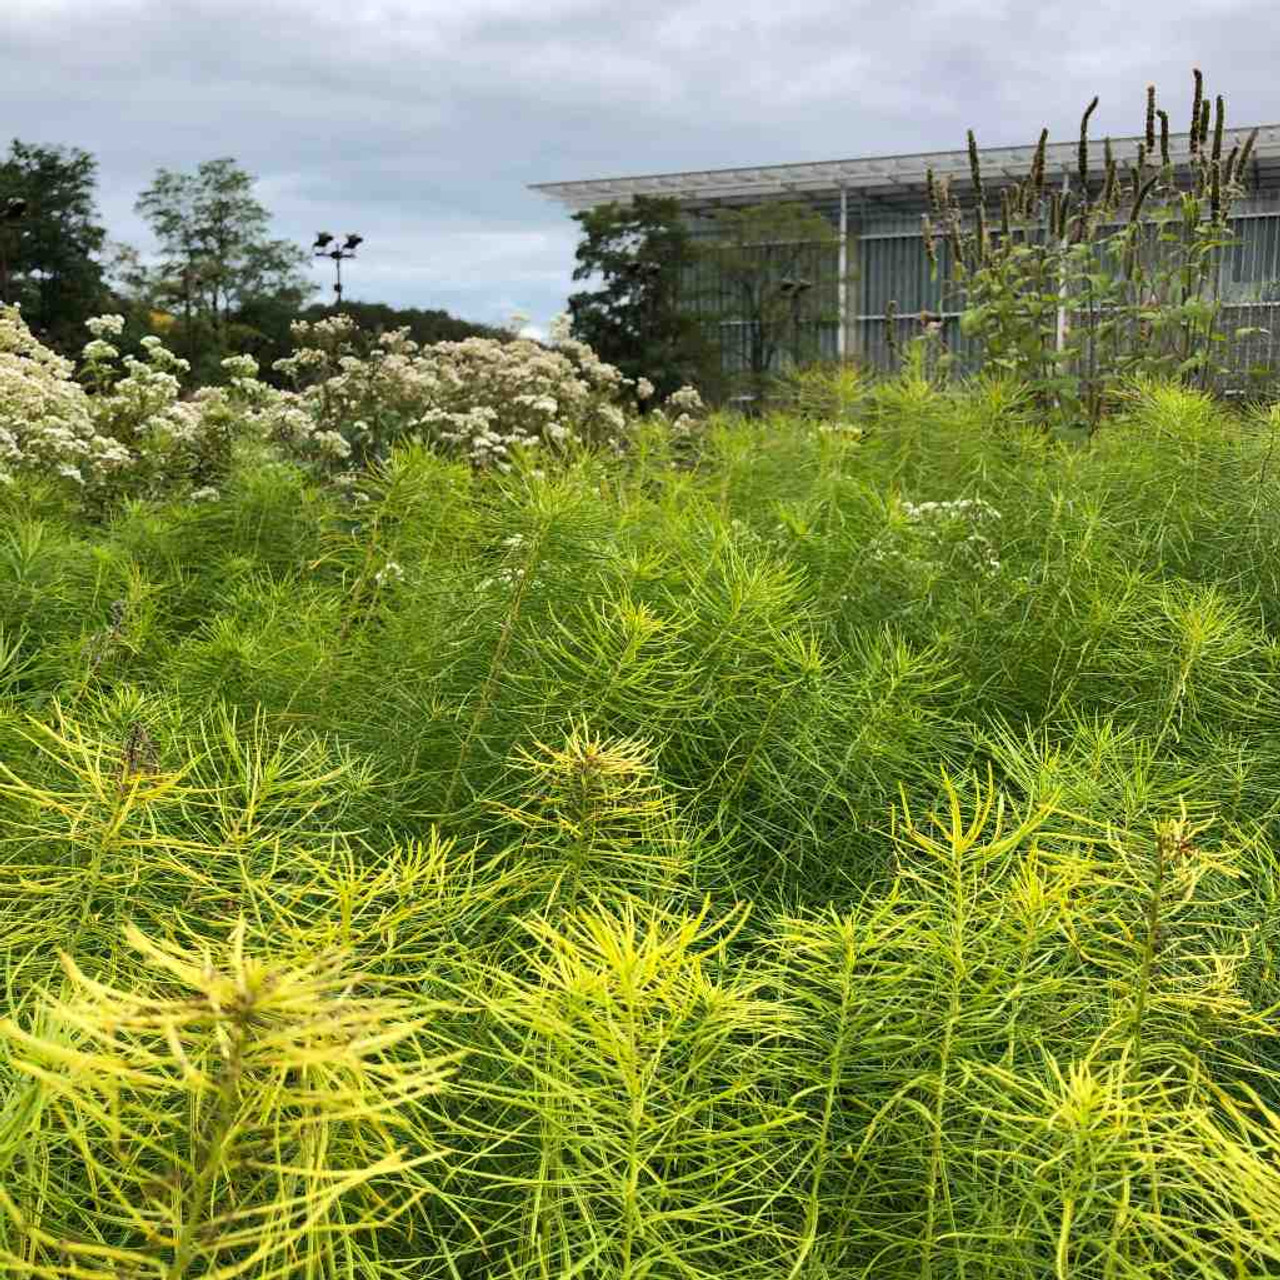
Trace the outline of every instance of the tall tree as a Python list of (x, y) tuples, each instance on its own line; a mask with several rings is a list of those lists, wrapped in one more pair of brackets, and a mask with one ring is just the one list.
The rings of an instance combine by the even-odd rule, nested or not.
[(710, 373), (709, 352), (696, 317), (683, 300), (683, 280), (692, 261), (691, 240), (677, 201), (671, 199), (639, 196), (631, 204), (605, 204), (573, 215), (582, 229), (573, 280), (600, 279), (598, 288), (573, 294), (568, 301), (572, 334), (631, 378), (648, 377), (662, 396), (687, 383), (704, 386)]
[(245, 342), (241, 314), (272, 304), (295, 311), (315, 288), (303, 271), (309, 257), (297, 244), (268, 237), (270, 214), (253, 193), (254, 178), (229, 157), (202, 162), (192, 174), (160, 169), (134, 206), (149, 224), (161, 247), (161, 262), (150, 278), (155, 301), (177, 311), (182, 341), (193, 364), (205, 372), (210, 363)]
[(64, 351), (72, 351), (85, 341), (84, 321), (105, 305), (107, 294), (102, 266), (97, 257), (106, 239), (95, 203), (97, 169), (95, 157), (80, 149), (34, 145), (14, 139), (0, 165), (0, 208), (12, 214), (0, 221), (0, 289), (8, 295), (2, 300), (20, 302), (26, 322), (46, 343)]
[(838, 233), (831, 223), (811, 207), (795, 201), (719, 209), (710, 213), (708, 233), (696, 240), (698, 265), (695, 282), (690, 291), (709, 331), (719, 334), (722, 368), (737, 370), (748, 394), (759, 401), (769, 375), (788, 364), (799, 365), (820, 357), (821, 328), (839, 321)]

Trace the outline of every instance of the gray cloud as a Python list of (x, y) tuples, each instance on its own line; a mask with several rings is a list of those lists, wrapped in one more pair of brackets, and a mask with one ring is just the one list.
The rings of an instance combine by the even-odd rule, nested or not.
[(663, 0), (626, 7), (598, 0), (457, 0), (451, 4), (357, 2), (340, 8), (279, 0), (10, 0), (0, 14), (0, 106), (8, 131), (24, 140), (82, 146), (99, 157), (102, 209), (113, 236), (146, 248), (149, 240), (131, 205), (157, 167), (186, 168), (215, 155), (233, 155), (255, 173), (279, 234), (307, 243), (316, 228), (361, 231), (367, 242), (349, 273), (348, 296), (447, 309), (491, 323), (518, 307), (544, 326), (569, 291), (575, 229), (560, 209), (524, 189), (531, 182), (944, 149), (961, 146), (968, 126), (985, 146), (1030, 141), (1046, 123), (1055, 139), (1073, 136), (1084, 102), (1099, 93), (1096, 133), (1132, 134), (1141, 128), (1144, 85), (1154, 79), (1180, 128), (1189, 100), (1189, 68), (1202, 65), (1212, 91), (1227, 93), (1233, 122), (1280, 120), (1270, 65), (1280, 18), (1258, 0), (1194, 0), (1172, 7), (1150, 2), (1034, 7), (1008, 0), (911, 0), (898, 4), (805, 0)]

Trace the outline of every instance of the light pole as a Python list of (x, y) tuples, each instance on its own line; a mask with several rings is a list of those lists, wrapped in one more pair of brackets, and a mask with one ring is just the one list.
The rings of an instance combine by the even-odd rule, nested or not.
[(21, 223), (27, 213), (27, 202), (20, 198), (12, 197), (7, 200), (4, 209), (0, 213), (0, 227), (3, 231), (0, 235), (0, 301), (7, 306), (10, 302), (8, 256), (8, 249), (11, 231), (15, 245), (21, 234)]
[(799, 314), (802, 295), (812, 287), (812, 282), (806, 279), (786, 277), (779, 281), (778, 287), (781, 294), (790, 299), (793, 334), (793, 363), (798, 368), (800, 364), (800, 354), (799, 331), (800, 323)]
[(330, 233), (322, 231), (317, 233), (313, 248), (314, 256), (330, 258), (334, 262), (336, 275), (334, 287), (335, 301), (335, 310), (340, 309), (342, 298), (341, 261), (355, 257), (357, 247), (363, 242), (363, 237), (354, 233), (348, 234), (344, 243), (338, 244)]

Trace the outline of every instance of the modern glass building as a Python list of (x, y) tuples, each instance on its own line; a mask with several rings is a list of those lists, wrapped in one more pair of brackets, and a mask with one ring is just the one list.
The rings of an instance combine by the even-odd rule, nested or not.
[[(694, 234), (705, 234), (714, 209), (778, 202), (802, 202), (828, 219), (834, 231), (831, 247), (823, 249), (814, 272), (832, 283), (833, 302), (814, 345), (829, 358), (855, 356), (882, 367), (887, 361), (890, 326), (901, 343), (918, 332), (922, 311), (942, 320), (946, 346), (968, 364), (974, 355), (960, 334), (955, 293), (949, 286), (948, 248), (940, 240), (938, 278), (932, 281), (922, 235), (922, 215), (928, 212), (926, 172), (949, 179), (951, 190), (966, 208), (972, 204), (973, 188), (968, 151), (959, 150), (798, 164), (541, 183), (530, 188), (576, 211), (641, 195), (675, 198), (687, 213)], [(1249, 195), (1232, 206), (1230, 225), (1236, 244), (1225, 253), (1219, 290), (1227, 309), (1225, 328), (1255, 327), (1267, 331), (1237, 345), (1231, 357), (1242, 368), (1264, 364), (1274, 369), (1280, 349), (1280, 124), (1259, 126), (1247, 177)], [(1025, 178), (1034, 156), (1035, 146), (984, 148), (979, 151), (988, 196)], [(1050, 144), (1046, 151), (1046, 186), (1078, 174), (1078, 141)], [(1170, 160), (1185, 172), (1189, 162), (1190, 134), (1170, 135)], [(1112, 139), (1116, 162), (1123, 167), (1135, 161), (1141, 137)], [(1097, 142), (1089, 148), (1097, 169), (1090, 176), (1102, 185), (1103, 146)], [(1229, 129), (1225, 148), (1244, 141), (1254, 129)], [(722, 311), (718, 323), (730, 328), (750, 322)]]

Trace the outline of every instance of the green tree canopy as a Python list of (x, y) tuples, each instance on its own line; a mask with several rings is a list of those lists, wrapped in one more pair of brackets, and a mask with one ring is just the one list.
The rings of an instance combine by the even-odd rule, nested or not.
[(14, 215), (0, 223), (0, 289), (5, 301), (20, 302), (26, 323), (49, 345), (68, 352), (85, 342), (84, 321), (105, 305), (107, 295), (102, 266), (96, 256), (106, 242), (95, 200), (97, 169), (95, 157), (80, 149), (28, 144), (15, 139), (0, 164), (0, 208), (11, 208)]
[[(459, 341), (470, 337), (505, 338), (509, 335), (503, 329), (461, 319), (441, 309), (399, 308), (383, 303), (343, 300), (342, 311), (356, 322), (362, 330), (377, 333), (407, 328), (412, 339), (423, 346), (443, 341)], [(332, 307), (322, 304), (313, 304), (305, 309), (299, 318), (310, 321), (315, 321), (332, 312)]]
[(147, 273), (146, 284), (156, 305), (176, 311), (191, 363), (206, 366), (227, 352), (254, 345), (249, 313), (294, 314), (315, 287), (303, 271), (309, 256), (297, 244), (269, 237), (270, 214), (253, 193), (254, 178), (230, 157), (204, 161), (190, 174), (161, 169), (134, 206), (149, 224), (160, 246), (161, 262)]
[(838, 232), (830, 222), (811, 207), (797, 202), (719, 208), (708, 215), (709, 233), (696, 239), (698, 267), (689, 295), (708, 328), (719, 335), (722, 368), (741, 371), (752, 394), (761, 395), (766, 377), (785, 363), (801, 364), (819, 357), (820, 327), (837, 322), (839, 309)]
[(676, 200), (641, 196), (629, 204), (606, 204), (573, 215), (583, 232), (576, 254), (575, 281), (599, 278), (598, 288), (573, 294), (568, 301), (572, 334), (631, 378), (647, 377), (662, 396), (687, 383), (703, 386), (710, 372), (709, 353), (696, 317), (683, 302), (682, 284), (693, 258), (690, 237)]

